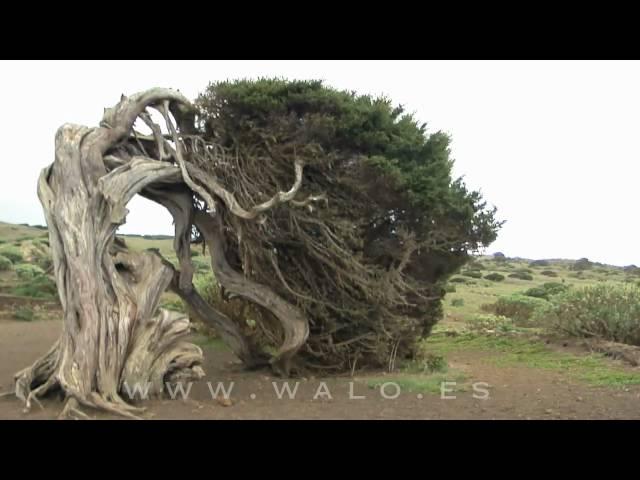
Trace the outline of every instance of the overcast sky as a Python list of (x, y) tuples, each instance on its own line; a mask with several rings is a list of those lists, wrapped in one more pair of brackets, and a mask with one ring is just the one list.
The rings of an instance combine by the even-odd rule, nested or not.
[[(331, 86), (377, 95), (383, 94), (414, 112), (419, 120), (427, 122), (430, 133), (441, 129), (451, 134), (456, 175), (464, 175), (468, 186), (481, 189), (486, 199), (498, 207), (499, 217), (507, 222), (487, 252), (503, 251), (506, 255), (533, 258), (580, 258), (619, 265), (640, 264), (639, 182), (640, 138), (640, 62), (516, 61), (260, 61), (0, 61), (0, 125), (3, 167), (0, 174), (0, 220), (18, 223), (45, 224), (35, 185), (41, 169), (53, 160), (55, 130), (65, 122), (97, 126), (104, 108), (116, 104), (123, 93), (128, 95), (154, 86), (176, 88), (192, 99), (212, 80), (278, 76), (293, 79), (323, 79)], [(120, 230), (129, 233), (172, 233), (171, 218), (162, 208), (137, 198), (129, 204), (128, 224)]]

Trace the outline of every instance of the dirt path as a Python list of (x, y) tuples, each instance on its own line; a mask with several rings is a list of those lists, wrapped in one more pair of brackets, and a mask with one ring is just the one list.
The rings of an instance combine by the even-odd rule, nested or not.
[[(229, 352), (214, 344), (204, 345), (207, 377), (203, 381), (193, 384), (187, 400), (151, 400), (144, 403), (148, 408), (147, 418), (164, 419), (640, 419), (640, 387), (636, 386), (625, 389), (595, 388), (568, 380), (560, 373), (521, 366), (498, 366), (489, 361), (486, 353), (470, 351), (452, 353), (447, 356), (451, 369), (467, 374), (466, 385), (482, 382), (488, 385), (488, 399), (473, 398), (483, 394), (470, 388), (456, 394), (456, 399), (442, 399), (438, 393), (417, 394), (401, 390), (396, 399), (384, 399), (381, 391), (367, 386), (368, 377), (348, 378), (309, 378), (288, 381), (292, 391), (299, 382), (294, 398), (289, 400), (286, 393), (280, 400), (272, 382), (281, 390), (283, 381), (264, 372), (244, 372)], [(0, 391), (10, 389), (13, 373), (28, 365), (48, 349), (58, 336), (61, 324), (56, 321), (21, 322), (2, 320), (0, 324)], [(0, 419), (54, 419), (62, 407), (57, 398), (44, 400), (44, 411), (36, 407), (28, 414), (22, 413), (22, 404), (16, 398), (2, 398), (0, 402)], [(219, 381), (228, 390), (233, 382), (230, 407), (214, 399), (207, 381), (215, 391)], [(390, 383), (384, 392), (388, 397), (398, 393)], [(105, 415), (89, 412), (96, 418), (112, 418)], [(399, 376), (388, 376), (391, 383)], [(349, 397), (366, 396), (362, 400)]]

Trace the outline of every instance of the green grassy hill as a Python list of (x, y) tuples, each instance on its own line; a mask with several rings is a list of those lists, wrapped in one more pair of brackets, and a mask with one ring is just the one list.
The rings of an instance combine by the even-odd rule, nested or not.
[[(481, 312), (481, 305), (495, 302), (498, 297), (522, 292), (549, 282), (561, 283), (570, 287), (586, 286), (606, 281), (623, 283), (627, 282), (634, 283), (640, 282), (640, 276), (625, 272), (622, 267), (595, 264), (584, 270), (572, 270), (575, 260), (557, 259), (547, 260), (548, 265), (532, 265), (533, 260), (519, 258), (515, 259), (497, 260), (492, 256), (477, 257), (476, 261), (462, 268), (460, 272), (449, 279), (448, 289), (456, 289), (447, 293), (444, 303), (445, 321), (466, 321), (472, 315)], [(500, 281), (492, 281), (484, 277), (494, 273), (501, 274), (505, 278)], [(514, 274), (530, 275), (530, 279), (522, 279), (509, 277)], [(469, 277), (470, 272), (476, 276), (480, 274), (481, 278)]]

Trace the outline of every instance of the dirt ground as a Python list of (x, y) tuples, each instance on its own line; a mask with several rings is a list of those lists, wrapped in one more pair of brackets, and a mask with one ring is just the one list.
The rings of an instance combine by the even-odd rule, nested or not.
[[(206, 378), (194, 384), (186, 400), (157, 399), (144, 402), (148, 410), (142, 416), (151, 419), (640, 419), (640, 386), (632, 386), (625, 389), (595, 388), (570, 381), (559, 373), (520, 366), (511, 367), (499, 366), (487, 361), (485, 353), (470, 351), (452, 353), (446, 358), (453, 369), (464, 372), (470, 382), (485, 382), (479, 387), (488, 389), (488, 398), (482, 400), (483, 393), (472, 389), (455, 393), (456, 398), (444, 399), (437, 393), (418, 394), (400, 390), (398, 398), (391, 398), (399, 392), (392, 386), (387, 386), (384, 392), (367, 386), (367, 377), (349, 378), (308, 378), (289, 380), (291, 389), (300, 382), (293, 400), (285, 395), (279, 399), (273, 384), (280, 390), (284, 380), (270, 376), (267, 372), (244, 372), (230, 352), (213, 343), (204, 346)], [(11, 389), (13, 373), (28, 365), (45, 352), (58, 336), (62, 324), (55, 320), (24, 322), (1, 319), (0, 324), (0, 392)], [(21, 402), (14, 397), (0, 398), (0, 419), (55, 419), (63, 406), (58, 398), (44, 399), (44, 410), (35, 405), (30, 413), (23, 413)], [(228, 390), (234, 381), (228, 402), (222, 401), (222, 390), (216, 400), (209, 387), (216, 388), (219, 382)], [(114, 418), (97, 412), (86, 412), (92, 417), (98, 419)]]

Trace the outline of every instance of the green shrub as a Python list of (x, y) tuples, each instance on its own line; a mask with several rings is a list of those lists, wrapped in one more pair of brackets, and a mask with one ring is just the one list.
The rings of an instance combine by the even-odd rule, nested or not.
[(547, 292), (549, 296), (551, 296), (566, 292), (569, 288), (569, 286), (563, 283), (553, 282), (547, 282), (542, 285), (542, 288)]
[(579, 337), (597, 337), (612, 341), (640, 346), (640, 287), (631, 285), (611, 283), (603, 283), (570, 290), (553, 298), (551, 307), (543, 314), (551, 329), (569, 335)]
[(2, 244), (6, 243), (6, 240), (2, 239), (0, 239), (0, 244)]
[(456, 291), (456, 286), (451, 284), (446, 284), (443, 288), (446, 293), (455, 293)]
[(449, 282), (454, 283), (467, 283), (467, 281), (465, 278), (461, 277), (454, 277), (450, 279)]
[(477, 279), (482, 278), (482, 274), (480, 271), (474, 270), (468, 270), (461, 272), (461, 275)]
[(485, 312), (492, 313), (496, 315), (507, 317), (511, 319), (517, 324), (523, 326), (528, 326), (534, 314), (539, 308), (544, 308), (549, 304), (546, 300), (539, 298), (532, 297), (519, 294), (511, 294), (513, 295), (499, 297), (497, 301), (492, 304), (485, 304), (480, 308)]
[(12, 289), (12, 294), (20, 296), (23, 296), (35, 298), (57, 298), (57, 288), (55, 283), (52, 279), (45, 275), (40, 275)]
[(515, 325), (512, 319), (505, 316), (492, 314), (476, 314), (467, 320), (467, 329), (474, 333), (480, 333), (484, 334), (489, 333), (510, 333), (515, 331)]
[(0, 255), (0, 271), (4, 271), (9, 270), (13, 267), (13, 263), (7, 257)]
[(29, 280), (34, 278), (38, 276), (44, 275), (44, 271), (36, 265), (28, 264), (20, 264), (15, 266), (15, 271), (18, 277), (23, 280)]
[(191, 252), (190, 253), (192, 258), (194, 257), (198, 257), (202, 255), (201, 254), (199, 251), (191, 250)]
[(570, 266), (570, 270), (580, 271), (592, 268), (593, 264), (586, 258), (582, 258), (578, 260), (577, 260)]
[(550, 277), (556, 277), (558, 276), (557, 272), (549, 270), (546, 270), (541, 272), (541, 275), (544, 275)]
[(542, 287), (533, 287), (523, 292), (523, 295), (531, 297), (546, 299), (548, 299), (548, 292)]
[(26, 307), (19, 307), (14, 313), (13, 318), (20, 321), (33, 321), (36, 317), (35, 313), (32, 308)]
[(491, 273), (489, 274), (484, 276), (484, 280), (485, 279), (496, 282), (502, 281), (505, 279), (504, 275), (497, 273)]
[(562, 283), (554, 282), (547, 282), (540, 286), (531, 288), (525, 291), (524, 295), (531, 297), (542, 298), (548, 301), (551, 296), (563, 293), (568, 290), (568, 286)]
[(31, 255), (33, 262), (45, 272), (49, 270), (53, 267), (53, 260), (47, 248), (40, 243), (38, 247), (31, 250)]
[(509, 278), (514, 278), (522, 280), (533, 280), (533, 276), (531, 274), (523, 272), (515, 272), (513, 273), (508, 275)]
[(451, 300), (451, 305), (454, 307), (460, 307), (464, 306), (464, 299), (460, 298), (455, 298)]
[(530, 261), (529, 266), (534, 267), (545, 267), (550, 265), (550, 262), (547, 260), (535, 260), (531, 262)]
[(192, 263), (196, 272), (210, 272), (211, 270), (211, 266), (210, 262), (202, 257), (198, 257), (196, 258), (192, 258)]
[(428, 353), (424, 361), (424, 372), (429, 374), (446, 372), (448, 368), (447, 362), (444, 356)]
[(23, 261), (23, 255), (20, 249), (13, 246), (5, 246), (0, 249), (0, 255), (1, 255), (9, 259), (13, 263), (15, 264)]
[(524, 273), (531, 274), (534, 272), (530, 269), (524, 268), (520, 268), (516, 270), (515, 269), (515, 273)]

